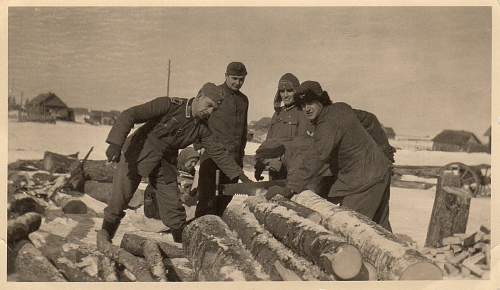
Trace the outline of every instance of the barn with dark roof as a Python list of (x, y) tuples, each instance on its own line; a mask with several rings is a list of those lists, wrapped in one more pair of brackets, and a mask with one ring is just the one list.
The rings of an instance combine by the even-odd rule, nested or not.
[(34, 98), (27, 104), (26, 108), (28, 116), (30, 120), (43, 120), (54, 119), (69, 120), (69, 108), (54, 92), (49, 92), (40, 94)]
[(467, 131), (455, 130), (444, 130), (432, 139), (433, 143), (433, 150), (438, 151), (461, 152), (480, 152), (485, 150), (484, 146), (475, 134)]

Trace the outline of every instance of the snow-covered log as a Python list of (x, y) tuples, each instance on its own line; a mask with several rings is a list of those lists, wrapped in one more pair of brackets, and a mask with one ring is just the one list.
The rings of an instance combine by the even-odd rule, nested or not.
[(41, 224), (42, 218), (40, 214), (33, 212), (29, 212), (14, 219), (8, 221), (7, 236), (7, 241), (11, 244), (17, 241), (22, 239), (26, 239), (31, 232), (38, 230)]
[(26, 240), (23, 240), (18, 243), (20, 247), (15, 261), (16, 275), (20, 281), (31, 282), (63, 282), (67, 281), (55, 266), (30, 242)]
[(96, 234), (98, 235), (97, 239), (99, 242), (97, 246), (99, 251), (100, 251), (106, 256), (118, 263), (122, 265), (126, 268), (136, 277), (137, 281), (147, 282), (151, 282), (155, 281), (150, 272), (149, 271), (149, 267), (146, 261), (142, 258), (135, 256), (124, 249), (117, 246), (113, 245), (108, 241), (108, 237), (105, 231), (100, 231)]
[(295, 212), (284, 207), (264, 200), (260, 197), (249, 197), (245, 202), (258, 221), (280, 241), (298, 254), (312, 261), (327, 273), (333, 274), (339, 279), (345, 280), (354, 278), (359, 274), (362, 263), (361, 255), (355, 247), (346, 243), (343, 239), (335, 236), (321, 225), (300, 216)]
[(206, 215), (191, 222), (183, 231), (183, 246), (186, 252), (187, 258), (191, 261), (193, 268), (196, 280), (201, 281), (244, 281), (269, 280), (269, 276), (263, 272), (262, 267), (254, 260), (252, 256), (243, 246), (236, 236), (222, 220), (220, 217), (213, 215)]
[(185, 256), (184, 250), (179, 246), (174, 243), (170, 243), (165, 241), (161, 241), (157, 239), (150, 239), (136, 234), (130, 233), (125, 233), (121, 241), (120, 246), (129, 252), (137, 256), (144, 257), (144, 246), (147, 241), (153, 241), (157, 243), (164, 255), (170, 258), (180, 258)]
[(279, 205), (287, 208), (295, 212), (300, 216), (311, 220), (319, 224), (320, 224), (322, 219), (321, 215), (317, 212), (309, 208), (292, 201), (286, 198), (281, 195), (277, 195), (272, 198), (272, 201), (274, 201)]
[(334, 277), (323, 272), (315, 265), (294, 253), (273, 237), (270, 232), (263, 228), (252, 213), (237, 198), (233, 198), (232, 202), (227, 207), (222, 218), (232, 230), (236, 232), (245, 246), (253, 255), (263, 268), (270, 276), (272, 280), (283, 280), (282, 274), (279, 274), (280, 271), (274, 267), (276, 260), (282, 266), (299, 276), (301, 280), (311, 281), (316, 280), (335, 280)]
[(335, 205), (322, 198), (311, 191), (305, 191), (292, 197), (292, 200), (319, 212), (323, 217), (323, 225), (329, 230), (335, 234), (345, 238), (347, 242), (357, 247), (361, 252), (364, 259), (375, 267), (377, 271), (378, 278), (382, 280), (418, 280), (422, 279), (431, 280), (443, 279), (443, 274), (439, 267), (416, 250), (410, 247), (405, 243), (399, 240), (391, 233), (362, 215), (351, 210), (341, 207)]

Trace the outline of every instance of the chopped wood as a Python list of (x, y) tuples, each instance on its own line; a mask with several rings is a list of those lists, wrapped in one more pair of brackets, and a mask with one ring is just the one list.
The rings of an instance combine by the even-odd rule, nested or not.
[(462, 262), (464, 260), (469, 256), (469, 253), (466, 251), (462, 251), (464, 252), (460, 252), (459, 254), (448, 258), (448, 262), (452, 263), (453, 264), (458, 264)]
[(129, 233), (125, 233), (121, 241), (120, 246), (129, 252), (137, 256), (144, 257), (144, 244), (148, 241), (152, 241), (156, 242), (164, 255), (170, 258), (181, 258), (186, 256), (182, 247), (176, 243), (164, 241), (165, 240), (153, 239), (148, 238), (135, 234)]
[(480, 226), (480, 231), (486, 234), (490, 234), (491, 232), (490, 227), (483, 225)]
[(52, 173), (69, 173), (74, 166), (78, 163), (78, 159), (73, 154), (72, 156), (64, 155), (48, 151), (45, 151), (43, 159), (43, 168), (48, 171)]
[(63, 282), (67, 281), (55, 266), (29, 241), (23, 240), (22, 245), (18, 251), (15, 263), (17, 277), (18, 277), (20, 281), (31, 282)]
[(158, 245), (155, 241), (148, 240), (144, 243), (143, 250), (145, 258), (150, 267), (150, 270), (154, 278), (161, 282), (167, 282), (166, 271), (165, 266), (163, 262), (163, 258)]
[(455, 236), (451, 236), (449, 237), (443, 238), (441, 244), (444, 245), (461, 245), (463, 240), (462, 238)]
[(265, 272), (270, 275), (272, 280), (282, 280), (273, 267), (275, 261), (279, 261), (283, 266), (297, 274), (303, 280), (309, 281), (320, 280), (335, 280), (334, 277), (323, 272), (315, 265), (293, 252), (273, 237), (273, 235), (261, 225), (247, 207), (242, 204), (237, 198), (234, 198), (228, 206), (225, 211), (222, 218), (231, 229), (236, 232), (245, 246), (262, 266)]
[(346, 280), (351, 279), (358, 275), (361, 269), (362, 262), (361, 255), (357, 249), (351, 245), (347, 244), (345, 240), (337, 237), (328, 231), (322, 226), (315, 223), (298, 215), (293, 211), (271, 202), (263, 201), (261, 197), (249, 197), (245, 202), (258, 221), (280, 241), (298, 254), (308, 259), (313, 262), (326, 272), (334, 275), (340, 279)]
[(462, 246), (460, 245), (451, 245), (452, 252), (455, 254), (459, 253), (458, 252), (462, 251)]
[(479, 253), (475, 255), (468, 258), (463, 261), (463, 265), (467, 268), (473, 273), (480, 277), (483, 275), (484, 271), (476, 264), (479, 263), (484, 262), (485, 258), (485, 257), (484, 253)]
[(430, 260), (414, 249), (410, 247), (391, 233), (362, 215), (351, 210), (337, 206), (327, 201), (311, 191), (305, 191), (301, 193), (293, 196), (292, 200), (312, 209), (320, 213), (323, 218), (322, 224), (329, 230), (340, 237), (344, 238), (349, 243), (357, 247), (361, 252), (364, 260), (374, 265), (377, 270), (378, 279), (383, 280), (394, 280), (407, 279), (411, 280), (424, 279), (429, 280), (442, 279), (443, 274), (440, 268)]
[(187, 225), (183, 232), (183, 246), (186, 252), (187, 258), (191, 261), (195, 277), (197, 281), (244, 281), (269, 280), (269, 276), (263, 272), (262, 268), (254, 259), (250, 253), (243, 246), (236, 236), (222, 220), (220, 217), (212, 215), (206, 215), (196, 219)]
[(144, 259), (135, 256), (123, 249), (110, 243), (104, 231), (100, 231), (97, 233), (98, 237), (97, 238), (99, 242), (97, 246), (99, 250), (106, 256), (120, 264), (126, 267), (137, 279), (137, 281), (148, 282), (156, 281), (155, 280), (150, 273), (148, 265)]
[(38, 230), (41, 224), (42, 218), (40, 214), (33, 212), (29, 212), (16, 218), (8, 221), (7, 235), (7, 239), (8, 243), (12, 244), (17, 241), (22, 239), (26, 239), (31, 232)]

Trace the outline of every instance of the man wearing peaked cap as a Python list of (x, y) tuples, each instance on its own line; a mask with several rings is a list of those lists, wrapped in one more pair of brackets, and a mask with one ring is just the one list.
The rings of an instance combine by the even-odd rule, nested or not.
[[(112, 192), (107, 206), (104, 210), (104, 218), (102, 228), (98, 236), (98, 246), (103, 238), (111, 241), (125, 213), (124, 212), (143, 176), (149, 178), (148, 190), (150, 194), (145, 202), (145, 212), (148, 217), (159, 216), (163, 223), (171, 229), (175, 242), (181, 242), (182, 231), (186, 223), (186, 215), (185, 210), (179, 198), (179, 190), (177, 184), (177, 164), (178, 150), (186, 147), (198, 141), (217, 165), (230, 178), (239, 178), (246, 182), (250, 182), (234, 159), (212, 135), (206, 123), (206, 119), (216, 110), (223, 99), (221, 89), (212, 83), (205, 83), (196, 96), (192, 99), (160, 97), (141, 105), (132, 107), (122, 112), (111, 129), (106, 141), (109, 145), (106, 154), (109, 161), (118, 163), (114, 173)], [(134, 124), (145, 123), (129, 136)]]
[[(247, 96), (240, 91), (247, 74), (247, 70), (244, 64), (240, 62), (232, 62), (227, 65), (225, 76), (225, 82), (218, 86), (222, 92), (223, 100), (216, 111), (212, 114), (208, 120), (208, 126), (214, 136), (215, 139), (219, 141), (239, 165), (243, 166), (244, 151), (247, 140), (247, 124), (248, 102)], [(209, 152), (204, 152), (200, 159), (200, 164), (198, 186), (199, 201), (196, 208), (195, 216), (198, 217), (208, 214), (222, 215), (224, 210), (231, 200), (231, 196), (215, 196), (216, 184), (216, 171), (220, 169), (219, 165), (215, 163)], [(234, 183), (238, 182), (238, 178), (231, 177), (223, 172), (220, 176), (220, 183)]]

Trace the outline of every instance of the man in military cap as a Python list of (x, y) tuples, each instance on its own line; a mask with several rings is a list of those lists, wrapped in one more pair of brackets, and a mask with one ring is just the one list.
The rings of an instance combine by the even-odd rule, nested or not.
[[(106, 154), (109, 161), (118, 162), (113, 178), (113, 186), (111, 196), (105, 209), (101, 235), (97, 236), (111, 240), (124, 216), (124, 210), (137, 188), (142, 177), (149, 177), (149, 186), (154, 189), (159, 215), (163, 223), (171, 229), (175, 241), (180, 243), (182, 236), (182, 230), (186, 223), (186, 215), (185, 210), (179, 198), (179, 192), (177, 184), (177, 151), (198, 141), (211, 157), (213, 161), (229, 178), (234, 179), (240, 178), (245, 182), (252, 182), (244, 175), (242, 170), (229, 153), (211, 134), (205, 120), (220, 106), (222, 99), (221, 89), (212, 83), (206, 83), (194, 98), (189, 99), (160, 97), (144, 104), (129, 108), (121, 113), (109, 134), (106, 141), (109, 145)], [(131, 135), (127, 137), (134, 124), (145, 123)]]
[[(228, 64), (225, 75), (225, 82), (218, 86), (222, 91), (223, 100), (216, 111), (212, 114), (208, 120), (208, 125), (215, 139), (219, 141), (239, 165), (243, 166), (244, 151), (247, 140), (247, 124), (248, 98), (240, 90), (245, 80), (247, 73), (245, 65), (240, 62), (232, 62)], [(216, 170), (221, 169), (219, 165), (214, 162), (215, 160), (210, 152), (204, 152), (200, 159), (200, 164), (198, 186), (199, 201), (196, 209), (195, 216), (198, 217), (208, 214), (212, 214), (221, 215), (231, 200), (231, 196), (215, 196), (216, 184)], [(223, 172), (220, 176), (220, 183), (236, 183), (239, 179), (233, 176), (229, 176)]]
[(329, 191), (328, 198), (356, 211), (366, 216), (387, 229), (391, 230), (389, 219), (389, 198), (391, 167), (391, 162), (360, 122), (353, 109), (345, 103), (339, 102), (332, 104), (327, 92), (323, 91), (319, 83), (312, 81), (306, 81), (300, 85), (297, 93), (298, 101), (305, 115), (312, 123), (314, 127), (314, 142), (304, 159), (304, 165), (300, 166), (293, 176), (289, 174), (286, 188), (275, 187), (269, 189), (268, 195), (281, 194), (288, 196), (309, 188), (313, 181), (327, 170), (336, 175), (335, 180)]

